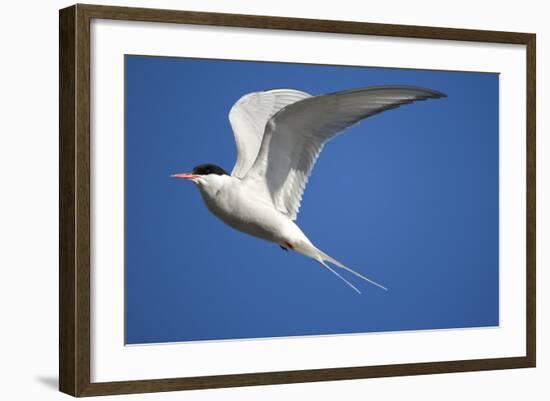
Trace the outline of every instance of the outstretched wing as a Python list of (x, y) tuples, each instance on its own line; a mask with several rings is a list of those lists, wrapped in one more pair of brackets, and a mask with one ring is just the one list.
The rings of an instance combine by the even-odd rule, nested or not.
[(389, 109), (418, 100), (445, 97), (442, 93), (430, 89), (402, 86), (387, 86), (356, 89), (303, 99), (284, 108), (268, 121), (258, 155), (254, 163), (244, 178), (246, 184), (264, 199), (269, 201), (280, 211), (292, 220), (296, 219), (304, 189), (315, 162), (325, 143), (342, 131), (365, 118)]
[(240, 178), (244, 177), (254, 162), (258, 154), (264, 133), (265, 127), (267, 122), (272, 116), (285, 107), (300, 100), (310, 97), (308, 93), (290, 89), (276, 89), (260, 92), (256, 92), (245, 95), (236, 102), (230, 111), (229, 118), (234, 135), (237, 149), (237, 159), (231, 175)]

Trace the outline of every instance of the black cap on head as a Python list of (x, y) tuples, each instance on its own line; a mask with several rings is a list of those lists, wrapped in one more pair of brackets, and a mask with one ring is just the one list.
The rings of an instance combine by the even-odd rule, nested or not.
[(202, 164), (193, 168), (192, 173), (192, 174), (199, 175), (207, 175), (211, 174), (222, 175), (228, 175), (226, 171), (222, 168), (216, 165), (212, 164)]

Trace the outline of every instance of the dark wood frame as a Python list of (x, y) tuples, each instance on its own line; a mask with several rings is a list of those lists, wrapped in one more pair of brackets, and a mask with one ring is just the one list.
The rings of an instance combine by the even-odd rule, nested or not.
[[(59, 200), (60, 233), (59, 330), (59, 390), (74, 396), (85, 396), (241, 386), (351, 379), (532, 367), (536, 365), (535, 222), (536, 211), (535, 190), (535, 127), (536, 113), (535, 60), (536, 34), (396, 25), (228, 14), (87, 5), (79, 4), (60, 10), (59, 18), (60, 99), (59, 108), (60, 139)], [(517, 357), (325, 369), (273, 372), (182, 378), (91, 383), (90, 378), (90, 102), (90, 22), (92, 18), (179, 23), (203, 25), (371, 35), (384, 36), (520, 44), (526, 46), (527, 86), (527, 178), (527, 227), (526, 288), (527, 292), (526, 315), (526, 357)]]

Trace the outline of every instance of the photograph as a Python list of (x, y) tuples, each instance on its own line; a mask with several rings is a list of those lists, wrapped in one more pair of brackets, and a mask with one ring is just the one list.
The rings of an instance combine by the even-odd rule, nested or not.
[(128, 345), (335, 335), (432, 330), (461, 330), (499, 325), (499, 73), (216, 59), (124, 54), (124, 343)]
[[(438, 390), (461, 388), (453, 394), (460, 399), (498, 394), (518, 397), (538, 373), (536, 271), (536, 163), (536, 109), (537, 27), (518, 22), (516, 10), (508, 9), (508, 17), (474, 22), (486, 10), (465, 8), (428, 20), (423, 8), (406, 6), (398, 19), (395, 6), (385, 17), (313, 13), (292, 3), (292, 10), (206, 8), (201, 5), (180, 9), (82, 4), (60, 7), (58, 34), (58, 209), (58, 391), (75, 397), (113, 395), (180, 391), (259, 386), (250, 396), (265, 399), (273, 387), (304, 389), (288, 397), (301, 399), (315, 381), (351, 394), (357, 382), (376, 397), (424, 394), (427, 380)], [(18, 181), (36, 196), (44, 183), (10, 169)], [(451, 383), (467, 379), (464, 386)]]
[(334, 2), (218, 0), (104, 0), (91, 4), (35, 0), (4, 3), (2, 82), (3, 102), (0, 168), (3, 196), (0, 210), (2, 285), (2, 400), (59, 401), (84, 397), (104, 401), (335, 401), (395, 400), (450, 401), (547, 401), (550, 371), (550, 347), (544, 347), (550, 299), (545, 292), (545, 266), (550, 266), (550, 212), (550, 164), (545, 71), (550, 70), (550, 27), (545, 2), (444, 2), (431, 0), (366, 3), (352, 0)]

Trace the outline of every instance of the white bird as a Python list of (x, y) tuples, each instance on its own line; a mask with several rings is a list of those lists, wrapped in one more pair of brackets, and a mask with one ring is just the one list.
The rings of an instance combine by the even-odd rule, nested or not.
[(428, 89), (406, 86), (384, 86), (349, 90), (318, 96), (292, 89), (279, 89), (250, 93), (240, 98), (230, 110), (229, 117), (237, 146), (237, 161), (230, 175), (222, 168), (213, 164), (203, 164), (193, 168), (192, 173), (173, 173), (172, 177), (190, 180), (196, 184), (208, 209), (221, 220), (235, 229), (261, 239), (277, 244), (285, 250), (292, 250), (314, 259), (341, 279), (359, 294), (360, 290), (330, 267), (327, 262), (347, 271), (385, 290), (386, 288), (341, 263), (314, 246), (295, 222), (300, 206), (302, 195), (313, 167), (325, 143), (347, 128), (374, 114), (419, 100), (446, 97), (443, 93)]

